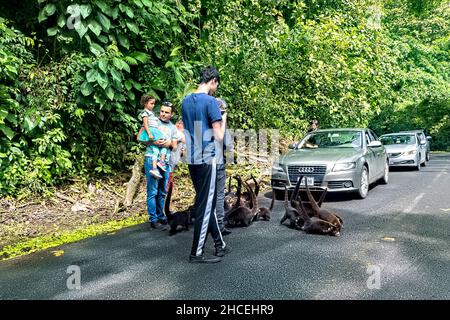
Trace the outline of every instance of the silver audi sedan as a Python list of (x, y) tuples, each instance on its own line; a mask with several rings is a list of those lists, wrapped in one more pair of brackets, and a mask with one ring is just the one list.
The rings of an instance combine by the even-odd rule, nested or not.
[[(299, 176), (303, 175), (311, 189), (321, 190), (326, 189), (330, 192), (354, 192), (360, 199), (367, 196), (370, 184), (379, 180), (384, 184), (388, 183), (389, 168), (386, 150), (374, 132), (367, 128), (349, 128), (347, 129), (328, 129), (318, 130), (307, 134), (300, 142), (290, 145), (290, 151), (280, 157), (279, 162), (273, 164), (271, 181), (273, 190), (278, 199), (283, 199), (285, 185), (290, 189), (294, 188)], [(305, 185), (304, 179), (301, 185)]]

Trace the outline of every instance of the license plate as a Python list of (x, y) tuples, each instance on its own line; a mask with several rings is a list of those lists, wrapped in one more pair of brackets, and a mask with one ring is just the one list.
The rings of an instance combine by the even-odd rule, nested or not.
[(301, 185), (306, 186), (305, 179), (307, 178), (308, 187), (309, 186), (313, 186), (314, 184), (314, 177), (303, 177), (301, 183)]
[(389, 159), (389, 165), (393, 165), (394, 164), (394, 160), (393, 159)]

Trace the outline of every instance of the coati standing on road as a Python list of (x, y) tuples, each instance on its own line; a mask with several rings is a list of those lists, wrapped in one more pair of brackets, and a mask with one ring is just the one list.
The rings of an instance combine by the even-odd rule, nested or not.
[(178, 212), (170, 212), (170, 205), (171, 197), (173, 190), (173, 181), (168, 182), (168, 188), (164, 205), (164, 212), (167, 218), (170, 228), (169, 235), (173, 235), (177, 233), (178, 229), (178, 226), (183, 226), (185, 230), (189, 231), (189, 226), (191, 218), (191, 206), (186, 210)]
[(254, 204), (250, 210), (248, 207), (241, 206), (241, 192), (242, 184), (243, 182), (248, 192), (252, 198), (252, 204), (256, 203), (256, 198), (253, 191), (245, 181), (244, 183), (239, 175), (234, 178), (238, 181), (237, 194), (236, 192), (237, 201), (233, 208), (229, 210), (226, 214), (226, 218), (229, 226), (235, 227), (239, 225), (244, 225), (242, 226), (248, 227), (252, 222), (257, 213), (257, 207)]
[(255, 205), (257, 208), (257, 213), (254, 219), (255, 220), (261, 219), (265, 221), (269, 221), (271, 218), (271, 214), (274, 204), (275, 200), (275, 196), (273, 192), (272, 193), (272, 198), (271, 203), (269, 208), (263, 207), (259, 207), (259, 204), (256, 193), (255, 191)]
[[(295, 209), (291, 207), (289, 207), (289, 203), (288, 192), (286, 185), (285, 188), (285, 195), (284, 202), (285, 212), (279, 224), (283, 224), (288, 218), (290, 223), (289, 227), (294, 229), (296, 228), (300, 228), (303, 224), (304, 222), (299, 212)], [(296, 192), (296, 190), (292, 195), (292, 200)]]

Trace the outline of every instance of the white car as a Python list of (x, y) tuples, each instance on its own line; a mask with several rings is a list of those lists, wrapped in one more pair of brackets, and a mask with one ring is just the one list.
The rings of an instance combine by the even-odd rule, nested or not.
[(407, 166), (415, 168), (416, 170), (420, 170), (421, 166), (425, 166), (427, 161), (427, 155), (426, 148), (424, 148), (426, 141), (421, 140), (415, 132), (401, 132), (397, 133), (391, 133), (380, 136), (380, 141), (385, 147), (388, 154), (388, 162), (390, 167), (399, 166)]

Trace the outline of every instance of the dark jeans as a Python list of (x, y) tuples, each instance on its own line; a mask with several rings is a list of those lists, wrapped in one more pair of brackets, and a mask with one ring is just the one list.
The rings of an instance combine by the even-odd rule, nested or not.
[(167, 219), (164, 213), (164, 205), (166, 194), (167, 189), (167, 184), (169, 177), (169, 168), (170, 167), (166, 166), (166, 172), (162, 172), (160, 169), (160, 174), (164, 177), (161, 179), (157, 179), (151, 175), (150, 175), (149, 171), (152, 170), (152, 157), (145, 157), (144, 164), (145, 172), (147, 180), (147, 209), (150, 222), (155, 223), (159, 220), (163, 223), (167, 223)]
[(199, 256), (203, 254), (208, 233), (211, 233), (216, 248), (225, 247), (225, 243), (223, 240), (219, 227), (215, 210), (216, 206), (217, 186), (216, 173), (217, 171), (215, 161), (214, 159), (212, 164), (189, 165), (189, 170), (190, 174), (196, 194), (193, 215), (195, 219), (193, 245), (192, 243), (191, 255), (195, 256)]
[(226, 180), (226, 176), (225, 165), (223, 164), (218, 164), (217, 167), (217, 190), (216, 213), (219, 227), (221, 231), (224, 229), (224, 202), (225, 194)]

